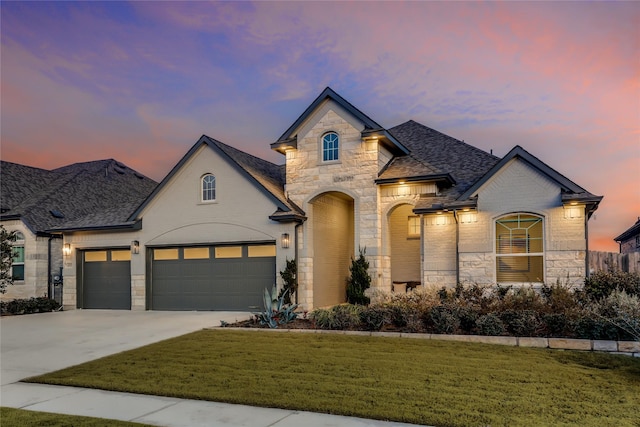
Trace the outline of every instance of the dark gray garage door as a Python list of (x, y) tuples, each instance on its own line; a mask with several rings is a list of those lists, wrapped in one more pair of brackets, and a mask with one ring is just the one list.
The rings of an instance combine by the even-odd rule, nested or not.
[(214, 310), (247, 311), (261, 309), (263, 292), (265, 288), (271, 289), (275, 280), (275, 256), (276, 248), (274, 244), (261, 245), (240, 244), (238, 245), (160, 248), (150, 249), (152, 259), (151, 286), (151, 310)]
[(106, 250), (85, 251), (81, 252), (82, 262), (82, 270), (81, 287), (78, 291), (78, 299), (81, 308), (90, 309), (131, 309), (131, 278), (130, 259), (131, 255), (129, 249), (104, 249)]

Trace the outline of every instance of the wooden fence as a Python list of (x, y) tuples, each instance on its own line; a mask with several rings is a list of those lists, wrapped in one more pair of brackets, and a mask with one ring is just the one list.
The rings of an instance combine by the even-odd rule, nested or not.
[(589, 270), (593, 272), (612, 269), (619, 270), (626, 272), (640, 272), (640, 252), (636, 252), (624, 254), (608, 252), (589, 251)]

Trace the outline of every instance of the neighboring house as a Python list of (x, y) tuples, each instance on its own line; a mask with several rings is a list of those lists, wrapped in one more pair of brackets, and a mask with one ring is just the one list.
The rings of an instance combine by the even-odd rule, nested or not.
[[(60, 295), (63, 266), (63, 237), (60, 228), (90, 226), (107, 230), (112, 227), (139, 227), (139, 223), (126, 220), (158, 184), (114, 160), (104, 160), (69, 165), (51, 171), (4, 161), (0, 161), (0, 223), (9, 231), (17, 231), (17, 239), (13, 244), (17, 254), (14, 260), (12, 270), (14, 285), (8, 286), (1, 299), (27, 298), (37, 296), (49, 296), (60, 301)], [(103, 239), (108, 239), (108, 235), (103, 235)], [(75, 305), (75, 300), (69, 304)]]
[(621, 254), (631, 253), (636, 252), (640, 252), (640, 216), (635, 224), (614, 239), (619, 245)]
[(283, 167), (255, 157), (203, 135), (139, 207), (119, 225), (105, 226), (87, 217), (77, 224), (65, 224), (55, 229), (71, 247), (71, 255), (64, 260), (64, 302), (83, 308), (106, 308), (172, 310), (253, 310), (261, 308), (263, 289), (281, 281), (278, 274), (290, 259), (298, 260), (298, 301), (306, 310), (344, 302), (350, 259), (365, 247), (374, 289), (391, 290), (393, 282), (422, 286), (453, 286), (457, 283), (502, 284), (581, 283), (587, 273), (588, 220), (603, 197), (593, 195), (517, 145), (502, 159), (411, 120), (387, 130), (327, 87), (271, 147), (285, 156)]

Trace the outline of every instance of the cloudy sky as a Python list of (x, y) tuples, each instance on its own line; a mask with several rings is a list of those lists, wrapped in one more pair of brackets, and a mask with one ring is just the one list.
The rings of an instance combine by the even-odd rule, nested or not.
[(640, 214), (640, 2), (409, 2), (215, 2), (1, 2), (1, 159), (49, 169), (75, 162), (114, 158), (159, 181), (203, 133), (278, 164), (284, 158), (268, 148), (327, 85), (382, 125), (388, 128), (412, 119), (502, 157), (518, 144), (589, 191), (605, 197), (590, 225), (591, 249), (618, 251), (612, 239), (632, 225)]

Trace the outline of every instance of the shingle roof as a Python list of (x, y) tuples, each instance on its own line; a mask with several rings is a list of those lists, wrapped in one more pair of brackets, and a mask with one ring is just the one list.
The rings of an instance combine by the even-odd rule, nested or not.
[(614, 238), (614, 241), (618, 242), (622, 242), (627, 240), (632, 237), (637, 235), (640, 234), (640, 218), (639, 216), (637, 222), (628, 229), (618, 236)]
[(411, 120), (389, 129), (390, 133), (411, 151), (407, 156), (393, 158), (379, 175), (379, 180), (407, 178), (422, 176), (426, 178), (430, 176), (439, 177), (447, 174), (452, 177), (455, 185), (442, 190), (438, 197), (425, 197), (416, 205), (417, 209), (430, 206), (436, 203), (452, 203), (489, 170), (499, 162), (499, 158), (459, 140)]
[(0, 219), (20, 218), (34, 232), (44, 232), (59, 231), (71, 229), (124, 227), (132, 225), (128, 217), (156, 187), (157, 183), (113, 159), (71, 164), (51, 171), (2, 161), (0, 173), (1, 177), (2, 213)]
[(252, 177), (271, 194), (275, 197), (284, 205), (284, 210), (282, 207), (272, 215), (273, 219), (288, 215), (299, 215), (304, 216), (304, 212), (290, 200), (285, 195), (284, 188), (286, 181), (285, 165), (277, 165), (242, 151), (209, 137), (205, 136), (211, 144), (215, 145), (229, 157), (233, 161)]

